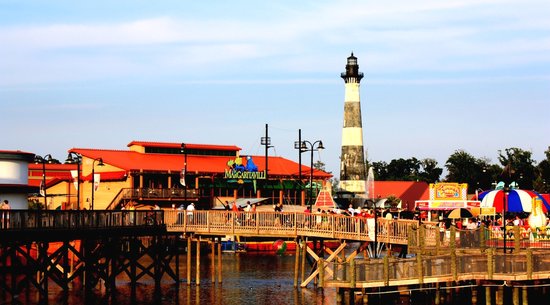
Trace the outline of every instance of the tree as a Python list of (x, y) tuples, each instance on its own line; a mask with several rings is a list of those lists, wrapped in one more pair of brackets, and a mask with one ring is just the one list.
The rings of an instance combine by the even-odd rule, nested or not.
[(443, 171), (443, 169), (439, 167), (437, 167), (438, 163), (435, 159), (431, 158), (427, 158), (420, 161), (420, 165), (422, 169), (418, 176), (419, 176), (419, 180), (424, 181), (428, 183), (431, 183), (438, 182)]
[(531, 152), (523, 150), (519, 148), (507, 148), (503, 152), (499, 150), (499, 161), (504, 168), (500, 176), (500, 181), (504, 181), (507, 185), (512, 182), (516, 182), (521, 189), (533, 189), (533, 182), (535, 179), (535, 161), (531, 158), (532, 154)]
[(372, 162), (369, 167), (372, 167), (375, 174), (375, 180), (382, 181), (390, 180), (388, 178), (387, 163), (383, 161), (379, 161), (377, 162)]
[[(484, 159), (477, 159), (470, 154), (463, 150), (457, 150), (448, 158), (445, 165), (448, 171), (446, 178), (447, 182), (468, 183), (468, 192), (473, 193), (476, 189), (481, 187), (481, 182), (488, 183), (487, 179), (491, 179), (487, 175), (489, 168), (488, 162)], [(484, 176), (486, 180), (483, 180)]]
[(550, 193), (550, 145), (545, 152), (546, 158), (539, 163), (536, 168), (536, 176), (533, 187), (535, 190), (541, 193)]
[(420, 171), (420, 161), (414, 157), (409, 159), (403, 159), (403, 158), (391, 160), (387, 167), (388, 180), (405, 181), (413, 181), (418, 180), (418, 175)]

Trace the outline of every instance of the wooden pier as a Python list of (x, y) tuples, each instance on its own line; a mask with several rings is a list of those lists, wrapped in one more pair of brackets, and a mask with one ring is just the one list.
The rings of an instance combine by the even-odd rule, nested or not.
[[(187, 269), (186, 284), (200, 285), (200, 259), (205, 247), (213, 254), (212, 282), (222, 283), (221, 239), (226, 236), (267, 237), (296, 241), (294, 287), (333, 287), (339, 290), (353, 292), (379, 289), (408, 290), (430, 286), (453, 286), (461, 283), (523, 287), (547, 282), (550, 277), (550, 240), (521, 232), (519, 227), (509, 230), (505, 254), (504, 242), (499, 230), (483, 227), (473, 231), (459, 230), (453, 227), (442, 235), (435, 223), (398, 219), (370, 219), (331, 214), (324, 215), (304, 213), (208, 211), (195, 211), (191, 214), (181, 210), (140, 211), (45, 211), (13, 210), (2, 213), (0, 227), (0, 290), (14, 298), (25, 289), (32, 287), (38, 291), (42, 299), (47, 298), (48, 285), (52, 283), (68, 291), (70, 283), (80, 284), (86, 290), (94, 289), (99, 282), (104, 282), (107, 292), (115, 289), (117, 276), (123, 273), (129, 277), (133, 286), (144, 278), (152, 278), (159, 288), (162, 277), (167, 277), (179, 284), (179, 251), (183, 246), (187, 251)], [(334, 250), (324, 246), (324, 240), (340, 240), (340, 246)], [(191, 249), (195, 249), (196, 278), (192, 278), (193, 262)], [(396, 248), (405, 249), (406, 258), (396, 257)], [(488, 290), (488, 298), (495, 292)]]

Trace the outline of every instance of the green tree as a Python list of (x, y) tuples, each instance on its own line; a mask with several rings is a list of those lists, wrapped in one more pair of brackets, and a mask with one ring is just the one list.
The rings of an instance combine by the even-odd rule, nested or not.
[(419, 180), (429, 183), (439, 182), (441, 174), (442, 174), (443, 170), (442, 168), (438, 167), (438, 161), (432, 158), (426, 158), (422, 160), (421, 159), (420, 164), (422, 170), (419, 174)]
[(533, 153), (515, 147), (513, 148), (508, 148), (503, 151), (499, 150), (499, 155), (498, 157), (500, 164), (504, 167), (499, 179), (507, 184), (515, 181), (521, 189), (533, 189), (533, 182), (535, 179), (535, 162), (531, 157)]
[(541, 193), (550, 193), (550, 145), (545, 152), (546, 158), (539, 163), (536, 168), (536, 176), (533, 187), (535, 190)]
[(372, 167), (375, 174), (375, 178), (373, 179), (380, 181), (385, 181), (389, 180), (388, 177), (388, 171), (387, 169), (388, 165), (386, 162), (382, 161), (377, 161), (379, 162), (374, 162), (370, 163), (370, 167)]
[(473, 193), (477, 188), (481, 188), (483, 178), (484, 176), (488, 183), (490, 175), (487, 175), (487, 171), (490, 170), (488, 163), (485, 159), (476, 159), (475, 157), (463, 150), (457, 150), (448, 158), (445, 165), (448, 171), (446, 177), (446, 181), (451, 182), (464, 183), (468, 183), (468, 192)]
[(404, 159), (403, 158), (391, 160), (387, 167), (388, 180), (403, 181), (412, 181), (419, 180), (420, 165), (420, 161), (413, 157), (414, 158)]

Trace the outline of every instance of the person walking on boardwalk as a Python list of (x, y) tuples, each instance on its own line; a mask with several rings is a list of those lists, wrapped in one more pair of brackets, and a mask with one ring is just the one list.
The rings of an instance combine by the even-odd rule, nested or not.
[(189, 204), (186, 209), (187, 211), (187, 216), (188, 222), (189, 224), (193, 224), (193, 215), (195, 210), (195, 206), (193, 202)]

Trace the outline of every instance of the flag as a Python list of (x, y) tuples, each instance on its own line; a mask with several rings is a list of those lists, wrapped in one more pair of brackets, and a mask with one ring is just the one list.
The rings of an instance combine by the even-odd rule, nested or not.
[(185, 169), (182, 169), (182, 170), (180, 174), (180, 183), (182, 186), (186, 186), (185, 177)]
[(45, 189), (44, 180), (41, 180), (39, 190), (39, 192), (41, 196), (45, 196)]
[(97, 191), (98, 188), (100, 183), (100, 174), (94, 174), (94, 191)]
[(76, 170), (72, 170), (70, 171), (71, 175), (72, 179), (73, 179), (73, 183), (75, 187), (76, 190), (78, 190), (78, 171)]

